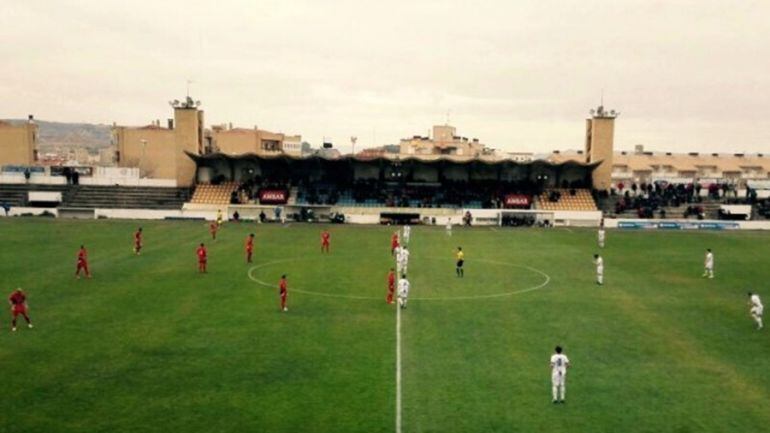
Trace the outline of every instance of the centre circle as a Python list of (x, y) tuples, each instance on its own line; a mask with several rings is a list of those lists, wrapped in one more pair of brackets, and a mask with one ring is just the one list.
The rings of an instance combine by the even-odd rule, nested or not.
[[(475, 300), (506, 297), (542, 289), (549, 284), (551, 279), (549, 275), (539, 269), (526, 265), (522, 265), (492, 260), (480, 259), (476, 259), (473, 263), (486, 263), (501, 266), (523, 269), (541, 276), (544, 280), (539, 284), (532, 286), (499, 293), (471, 295), (436, 297), (409, 297), (409, 301), (444, 301)], [(255, 271), (280, 264), (299, 261), (311, 260), (311, 258), (286, 258), (262, 263), (251, 267), (247, 273), (249, 279), (258, 284), (265, 287), (277, 289), (277, 285), (266, 282), (258, 278), (254, 275)], [(352, 295), (313, 291), (294, 287), (290, 287), (290, 291), (298, 293), (316, 296), (345, 299), (364, 300), (373, 300), (382, 301), (382, 297)], [(446, 258), (427, 257), (423, 260), (439, 260), (446, 261)]]

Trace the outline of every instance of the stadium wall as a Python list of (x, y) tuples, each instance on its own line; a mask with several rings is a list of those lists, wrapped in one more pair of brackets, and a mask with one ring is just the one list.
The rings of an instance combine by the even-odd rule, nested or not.
[(157, 210), (135, 209), (94, 209), (94, 218), (121, 219), (143, 219), (150, 220), (173, 219), (203, 219), (212, 221), (216, 219), (216, 210)]
[(611, 228), (629, 230), (770, 230), (770, 221), (739, 221), (717, 220), (691, 220), (684, 219), (668, 220), (632, 219), (606, 219), (605, 224), (606, 228)]

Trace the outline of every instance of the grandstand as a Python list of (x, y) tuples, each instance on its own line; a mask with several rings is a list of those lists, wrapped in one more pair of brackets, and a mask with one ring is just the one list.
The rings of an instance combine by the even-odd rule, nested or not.
[[(448, 157), (430, 159), (418, 158), (358, 158), (353, 156), (331, 159), (316, 156), (304, 158), (285, 156), (268, 157), (251, 154), (236, 156), (215, 153), (204, 155), (187, 154), (196, 162), (199, 184), (191, 202), (216, 204), (227, 203), (234, 190), (238, 192), (240, 204), (263, 204), (265, 192), (282, 192), (281, 205), (291, 201), (299, 205), (334, 205), (372, 207), (451, 208), (490, 208), (505, 207), (505, 197), (513, 193), (530, 197), (543, 191), (557, 187), (585, 189), (590, 187), (592, 170), (598, 165), (572, 161), (556, 164), (545, 161), (528, 162), (467, 160)], [(275, 197), (271, 196), (269, 201), (275, 204)]]
[(30, 192), (50, 192), (61, 193), (62, 200), (58, 207), (92, 209), (101, 208), (114, 209), (118, 208), (129, 209), (181, 209), (183, 204), (189, 200), (189, 188), (161, 187), (114, 186), (77, 185), (16, 184), (0, 184), (0, 203), (6, 203), (13, 207), (22, 207), (30, 205), (28, 198)]
[(597, 211), (598, 209), (590, 191), (586, 189), (561, 189), (558, 188), (545, 191), (538, 196), (538, 208), (544, 210), (584, 211)]
[(197, 185), (190, 201), (190, 203), (199, 204), (228, 205), (231, 201), (232, 195), (238, 187), (238, 184), (234, 182), (226, 182), (218, 184), (201, 184)]

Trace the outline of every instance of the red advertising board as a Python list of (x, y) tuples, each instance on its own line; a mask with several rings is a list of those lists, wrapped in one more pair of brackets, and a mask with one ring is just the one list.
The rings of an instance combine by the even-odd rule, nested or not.
[(530, 206), (531, 200), (530, 196), (521, 194), (509, 194), (505, 196), (504, 203), (506, 208), (525, 208)]
[(261, 204), (285, 204), (288, 200), (288, 194), (286, 190), (260, 190), (259, 195), (259, 199)]

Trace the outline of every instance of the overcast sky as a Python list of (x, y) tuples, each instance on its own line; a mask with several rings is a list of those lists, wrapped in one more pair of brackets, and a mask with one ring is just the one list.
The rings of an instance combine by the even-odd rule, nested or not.
[(616, 124), (616, 145), (624, 149), (640, 143), (657, 150), (690, 151), (770, 151), (770, 1), (652, 0), (513, 1), (328, 1), (260, 0), (195, 2), (187, 0), (78, 1), (5, 0), (0, 7), (0, 118), (18, 118), (30, 113), (46, 120), (139, 125), (171, 116), (167, 101), (185, 96), (187, 79), (192, 80), (191, 96), (202, 101), (207, 124), (231, 122), (238, 126), (301, 134), (314, 145), (328, 137), (346, 150), (351, 135), (359, 136), (359, 146), (394, 143), (403, 137), (426, 133), (431, 126), (449, 120), (461, 134), (501, 149), (542, 152), (582, 147), (587, 110), (598, 103), (603, 88), (605, 105), (622, 113)]

